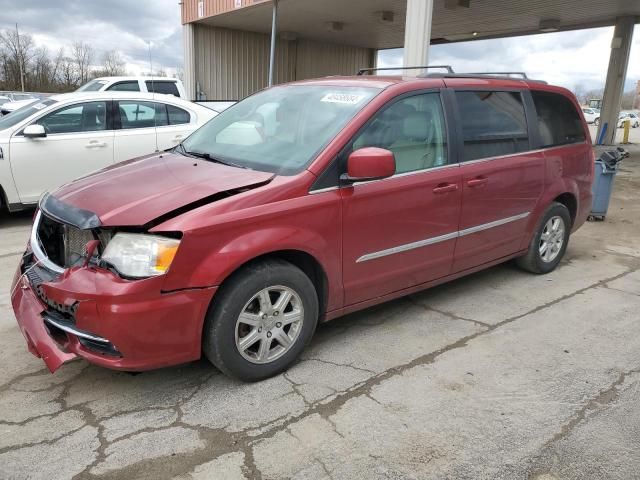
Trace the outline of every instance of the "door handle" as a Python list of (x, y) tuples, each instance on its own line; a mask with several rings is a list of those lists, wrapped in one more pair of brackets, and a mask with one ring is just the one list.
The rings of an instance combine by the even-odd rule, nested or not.
[(91, 141), (84, 146), (87, 148), (103, 148), (107, 146), (107, 143), (94, 140), (95, 141)]
[(442, 194), (457, 191), (458, 189), (458, 185), (453, 183), (442, 183), (444, 184), (440, 184), (433, 189), (433, 193), (438, 194)]
[(488, 181), (488, 178), (484, 177), (478, 177), (467, 181), (467, 185), (471, 188), (477, 187), (485, 185)]
[(180, 143), (184, 138), (184, 136), (182, 135), (176, 135), (172, 140), (173, 143)]

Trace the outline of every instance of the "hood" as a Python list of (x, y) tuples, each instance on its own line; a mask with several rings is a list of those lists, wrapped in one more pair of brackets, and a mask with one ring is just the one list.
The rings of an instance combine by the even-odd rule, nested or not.
[(273, 178), (274, 174), (233, 167), (171, 153), (163, 153), (117, 164), (67, 184), (51, 194), (59, 205), (68, 205), (73, 210), (92, 212), (103, 226), (148, 226), (161, 217), (164, 219), (210, 202), (263, 185)]

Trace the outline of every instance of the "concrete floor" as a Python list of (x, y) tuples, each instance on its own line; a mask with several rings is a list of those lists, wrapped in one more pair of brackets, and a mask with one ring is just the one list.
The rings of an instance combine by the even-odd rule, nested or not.
[(628, 479), (640, 476), (640, 204), (640, 148), (625, 162), (617, 179), (615, 194), (606, 222), (588, 223), (574, 236), (560, 269), (546, 276), (533, 276), (508, 263), (443, 286), (322, 325), (302, 360), (283, 375), (254, 385), (228, 380), (204, 361), (134, 376), (105, 370), (77, 360), (50, 376), (41, 361), (28, 353), (9, 306), (9, 281), (28, 233), (30, 214), (0, 218), (0, 478), (23, 479), (115, 478), (120, 479), (315, 479), (556, 479)]

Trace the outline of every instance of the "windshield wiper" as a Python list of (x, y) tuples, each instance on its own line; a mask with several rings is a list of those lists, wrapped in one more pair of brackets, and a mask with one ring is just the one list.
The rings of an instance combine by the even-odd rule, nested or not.
[(214, 157), (210, 154), (205, 152), (187, 151), (182, 144), (180, 144), (181, 150), (183, 153), (189, 156), (199, 158), (216, 163), (222, 164), (228, 166), (245, 169), (249, 169), (248, 167)]

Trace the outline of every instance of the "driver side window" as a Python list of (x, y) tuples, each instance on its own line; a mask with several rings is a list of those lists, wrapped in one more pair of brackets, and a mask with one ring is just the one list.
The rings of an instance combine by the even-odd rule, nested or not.
[(375, 116), (353, 141), (353, 150), (368, 147), (376, 147), (389, 150), (394, 154), (396, 162), (396, 173), (403, 173), (422, 170), (447, 164), (447, 156), (446, 133), (444, 119), (439, 93), (426, 93), (405, 98), (394, 103), (380, 111)]
[(88, 102), (86, 103), (70, 105), (62, 108), (38, 120), (36, 124), (43, 126), (47, 134), (59, 134), (100, 131), (106, 130), (107, 126), (106, 102)]

